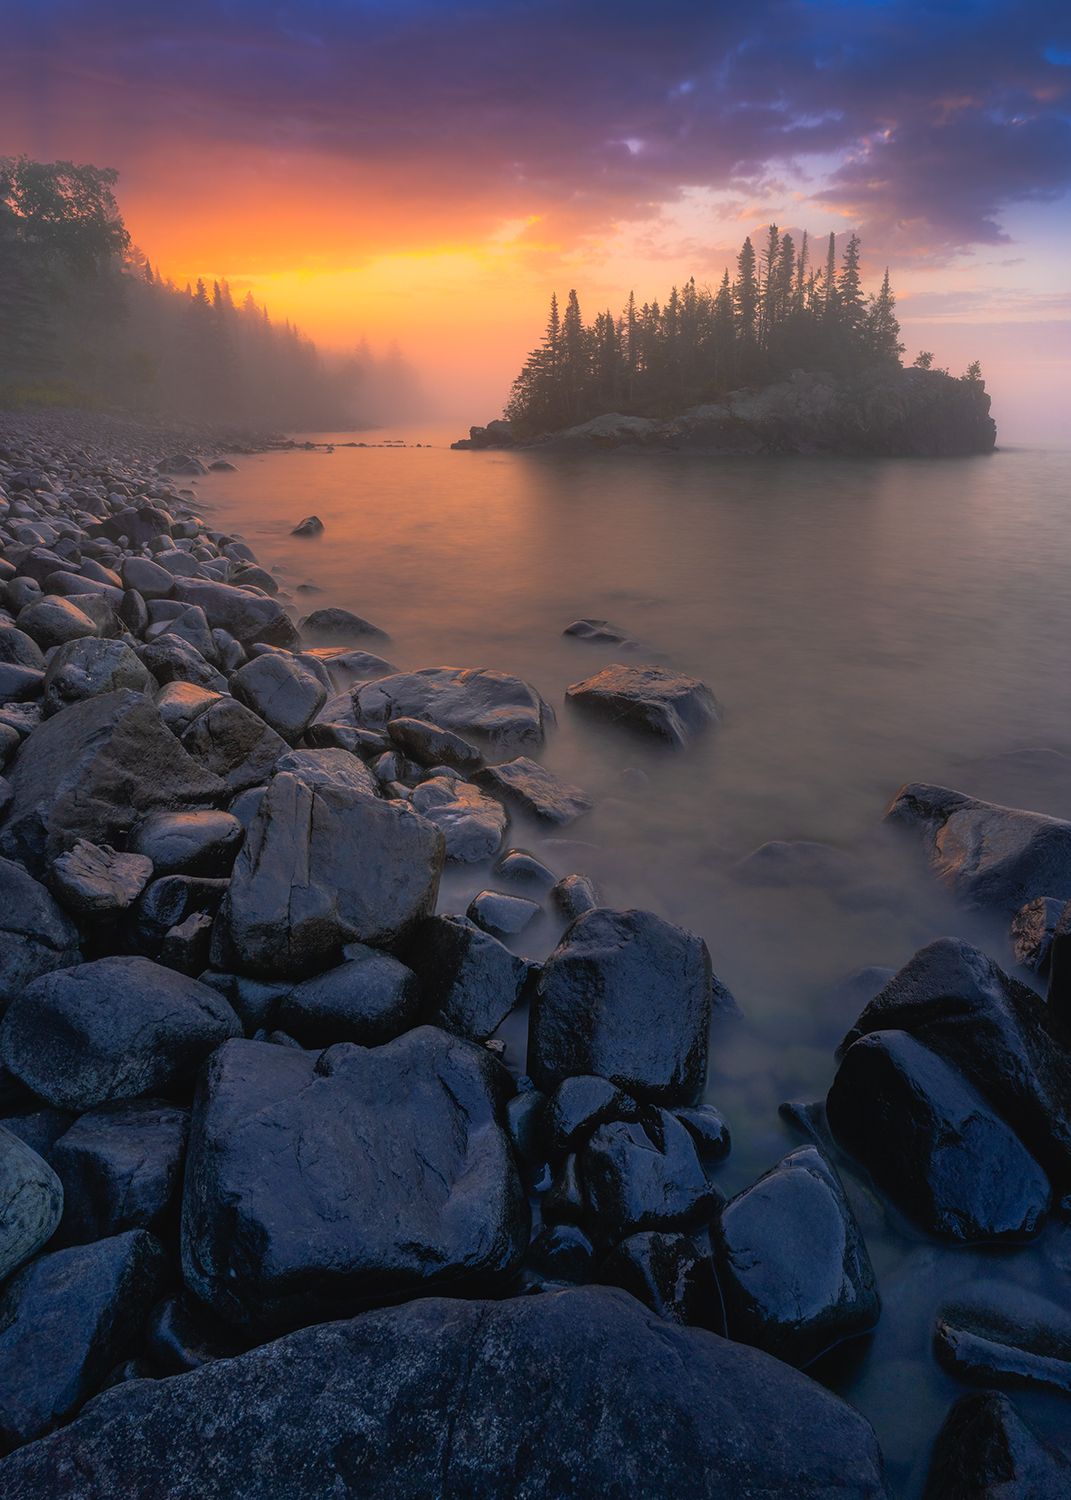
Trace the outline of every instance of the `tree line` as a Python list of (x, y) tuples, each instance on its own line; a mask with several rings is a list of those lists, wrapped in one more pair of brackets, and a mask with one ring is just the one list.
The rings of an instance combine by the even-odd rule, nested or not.
[(395, 350), (382, 358), (363, 345), (347, 358), (328, 363), (310, 340), (288, 321), (275, 322), (250, 293), (236, 303), (225, 281), (180, 288), (158, 274), (132, 242), (115, 199), (116, 171), (68, 162), (38, 163), (25, 158), (0, 158), (0, 405), (23, 399), (114, 407), (220, 425), (340, 428), (383, 420), (417, 396), (412, 372)]
[(662, 417), (717, 398), (736, 388), (762, 386), (801, 368), (827, 370), (840, 376), (875, 366), (899, 366), (903, 348), (888, 269), (877, 290), (867, 295), (862, 283), (860, 238), (851, 234), (838, 264), (835, 234), (830, 234), (823, 259), (813, 260), (806, 232), (797, 247), (791, 235), (770, 224), (765, 244), (758, 253), (748, 236), (737, 257), (735, 279), (726, 270), (717, 289), (697, 286), (693, 277), (683, 288), (673, 287), (666, 301), (637, 304), (633, 294), (619, 317), (607, 309), (585, 324), (575, 290), (570, 293), (563, 313), (553, 296), (543, 342), (531, 353), (513, 386), (505, 413), (521, 434), (556, 430), (614, 410)]

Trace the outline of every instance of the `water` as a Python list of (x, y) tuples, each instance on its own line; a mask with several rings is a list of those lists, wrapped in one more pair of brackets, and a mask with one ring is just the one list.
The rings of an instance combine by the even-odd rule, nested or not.
[[(308, 580), (322, 592), (293, 594), (299, 612), (340, 604), (390, 631), (389, 657), (404, 668), (441, 664), (503, 668), (531, 680), (560, 713), (544, 761), (598, 798), (596, 812), (555, 841), (522, 826), (512, 836), (561, 870), (592, 873), (610, 904), (648, 907), (703, 935), (744, 1019), (715, 1026), (708, 1097), (730, 1117), (735, 1147), (718, 1180), (732, 1193), (801, 1141), (776, 1113), (781, 1100), (821, 1098), (833, 1077), (833, 1050), (860, 1007), (835, 992), (843, 976), (864, 965), (898, 966), (934, 936), (960, 934), (1011, 966), (1006, 932), (957, 910), (925, 873), (917, 847), (881, 824), (883, 807), (903, 781), (924, 780), (1071, 817), (1071, 777), (1061, 757), (1015, 754), (1036, 747), (1071, 750), (1071, 696), (1066, 689), (1066, 643), (1071, 637), (1070, 457), (1022, 450), (959, 461), (713, 460), (681, 455), (580, 455), (368, 449), (268, 454), (243, 459), (239, 473), (202, 480), (197, 499), (219, 527), (241, 532), (289, 592)], [(959, 1387), (939, 1370), (929, 1352), (935, 1310), (956, 1286), (993, 1273), (1068, 1300), (1071, 1230), (1056, 1226), (1025, 1250), (956, 1250), (930, 1246), (851, 1178), (847, 1182), (878, 1273), (885, 1311), (876, 1336), (839, 1352), (815, 1371), (867, 1413), (880, 1435), (896, 1495), (918, 1495), (932, 1439)], [(574, 717), (563, 705), (564, 688), (617, 656), (561, 635), (577, 616), (605, 617), (647, 644), (648, 654), (705, 679), (724, 706), (723, 726), (677, 756)], [(769, 890), (740, 882), (733, 865), (768, 839), (823, 839), (858, 857), (858, 872), (839, 893), (811, 886)], [(1052, 1435), (1071, 1430), (1071, 1403), (1027, 1393), (1016, 1399), (1027, 1418)], [(442, 907), (457, 911), (488, 877), (471, 871), (449, 877)], [(519, 945), (541, 958), (559, 931), (548, 919)], [(312, 511), (326, 523), (321, 539), (291, 538), (290, 528)], [(523, 1069), (523, 1020), (506, 1027), (510, 1063)]]

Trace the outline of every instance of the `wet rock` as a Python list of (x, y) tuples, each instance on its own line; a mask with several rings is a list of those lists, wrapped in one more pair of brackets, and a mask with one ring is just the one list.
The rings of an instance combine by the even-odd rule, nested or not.
[(196, 717), (181, 736), (181, 745), (186, 752), (209, 773), (220, 778), (231, 793), (260, 784), (267, 780), (277, 760), (288, 748), (286, 741), (254, 712), (231, 698), (222, 698)]
[(183, 1271), (188, 1288), (230, 1322), (278, 1324), (334, 1316), (366, 1299), (428, 1291), (441, 1281), (473, 1288), (514, 1268), (528, 1240), (528, 1208), (501, 1122), (499, 1067), (486, 1052), (427, 1026), (371, 1050), (343, 1044), (314, 1055), (254, 1042), (228, 1042), (210, 1060), (199, 1088), (190, 1142), (183, 1213)]
[(587, 876), (572, 873), (556, 883), (551, 892), (553, 902), (566, 918), (570, 921), (599, 906), (600, 902), (597, 889), (594, 884)]
[(273, 977), (309, 975), (337, 963), (344, 945), (354, 941), (390, 947), (435, 906), (443, 857), (442, 835), (407, 805), (375, 799), (339, 785), (309, 786), (287, 772), (273, 777), (245, 838), (214, 935), (213, 961), (217, 967)]
[(326, 666), (332, 681), (342, 688), (351, 687), (354, 683), (366, 681), (398, 672), (396, 666), (375, 654), (343, 646), (310, 647), (303, 655), (316, 657)]
[(861, 875), (860, 860), (852, 852), (821, 842), (804, 840), (788, 841), (775, 840), (765, 843), (740, 861), (736, 868), (739, 878), (750, 884), (784, 888), (802, 885), (836, 890), (844, 886), (859, 882)]
[(208, 965), (210, 960), (213, 917), (205, 911), (192, 913), (180, 923), (168, 929), (161, 942), (157, 957), (160, 964), (181, 974), (197, 977)]
[(702, 1158), (709, 1161), (719, 1161), (728, 1156), (731, 1146), (731, 1140), (729, 1128), (723, 1117), (713, 1106), (702, 1105), (674, 1110), (676, 1116), (692, 1135)]
[(604, 1078), (593, 1076), (574, 1076), (564, 1080), (547, 1101), (542, 1120), (542, 1128), (547, 1150), (553, 1155), (568, 1153), (579, 1148), (598, 1125), (615, 1120), (636, 1120), (640, 1110), (634, 1099)]
[(67, 967), (80, 957), (78, 931), (47, 890), (16, 862), (0, 858), (0, 1010), (32, 981), (53, 970)]
[(584, 618), (573, 622), (562, 631), (564, 636), (578, 638), (588, 642), (599, 644), (626, 645), (635, 648), (638, 644), (625, 633), (605, 620)]
[(1037, 896), (1071, 900), (1071, 823), (1042, 814), (1004, 807), (970, 797), (947, 788), (920, 783), (902, 786), (886, 810), (886, 819), (920, 833), (934, 875), (965, 905), (972, 908), (992, 908), (1008, 917)]
[(95, 844), (122, 848), (131, 827), (141, 815), (160, 807), (205, 806), (223, 795), (222, 783), (190, 758), (168, 730), (151, 700), (130, 690), (105, 694), (74, 705), (40, 724), (25, 742), (8, 771), (15, 795), (0, 835), (0, 851), (38, 870), (83, 839)]
[(40, 697), (44, 689), (45, 674), (34, 668), (8, 663), (0, 663), (0, 699), (7, 701), (23, 701)]
[[(165, 1258), (158, 1242), (146, 1231), (133, 1231), (110, 1239), (46, 1253), (16, 1272), (0, 1294), (0, 1446), (9, 1450), (39, 1437), (72, 1417), (83, 1403), (103, 1386), (112, 1368), (139, 1351), (143, 1320), (166, 1286)], [(60, 1493), (50, 1483), (42, 1493)], [(0, 1481), (6, 1493), (13, 1494), (5, 1479)]]
[(227, 584), (196, 579), (176, 578), (174, 585), (174, 597), (184, 604), (196, 605), (203, 609), (211, 629), (224, 629), (245, 647), (259, 642), (291, 649), (300, 645), (299, 633), (282, 605), (274, 598), (240, 589)]
[(671, 669), (655, 665), (631, 666), (615, 664), (568, 688), (566, 694), (567, 701), (611, 723), (650, 735), (677, 747), (683, 747), (692, 735), (717, 722), (720, 713), (714, 696), (702, 682)]
[(308, 786), (336, 786), (372, 797), (380, 797), (380, 789), (374, 775), (354, 753), (344, 748), (329, 748), (293, 750), (281, 756), (275, 764), (275, 773), (291, 773)]
[(170, 597), (174, 586), (174, 577), (169, 571), (150, 559), (136, 556), (129, 556), (124, 558), (120, 566), (120, 576), (125, 589), (135, 591), (148, 601)]
[(133, 1098), (183, 1084), (213, 1047), (241, 1031), (236, 1015), (214, 990), (140, 957), (108, 957), (46, 975), (30, 984), (13, 1000), (0, 1024), (0, 1061), (42, 1100), (59, 1107), (83, 1111), (110, 1100)]
[(861, 1036), (876, 1030), (905, 1030), (957, 1068), (1017, 1134), (1057, 1187), (1071, 1183), (1071, 1056), (1062, 1030), (1045, 1003), (1030, 989), (1007, 976), (986, 955), (959, 940), (946, 938), (922, 948), (863, 1011), (842, 1045), (842, 1052)]
[(310, 1329), (171, 1381), (138, 1382), (106, 1392), (73, 1426), (5, 1460), (0, 1479), (12, 1500), (52, 1491), (79, 1500), (158, 1500), (162, 1473), (173, 1493), (196, 1493), (199, 1500), (271, 1500), (285, 1494), (327, 1495), (341, 1483), (350, 1493), (400, 1500), (438, 1494), (481, 1500), (508, 1496), (579, 1500), (622, 1493), (622, 1475), (640, 1475), (645, 1495), (717, 1500), (764, 1494), (810, 1500), (883, 1500), (881, 1453), (868, 1422), (826, 1389), (762, 1354), (702, 1330), (670, 1326), (615, 1288), (577, 1288), (498, 1302), (426, 1299)]
[(791, 1364), (806, 1365), (835, 1344), (870, 1331), (879, 1319), (880, 1305), (873, 1270), (861, 1235), (837, 1176), (814, 1146), (805, 1146), (791, 1153), (723, 1208), (714, 1232), (718, 1278), (723, 1293), (730, 1337), (762, 1348)]
[(130, 843), (131, 850), (150, 861), (150, 872), (159, 877), (175, 874), (210, 877), (226, 877), (233, 864), (244, 835), (241, 823), (230, 813), (217, 810), (190, 812), (152, 812), (137, 825)]
[(1012, 917), (1010, 933), (1015, 960), (1023, 966), (1042, 975), (1048, 973), (1052, 943), (1066, 903), (1050, 897), (1037, 897), (1020, 908)]
[(509, 952), (497, 939), (465, 918), (446, 915), (430, 916), (415, 928), (402, 955), (419, 978), (429, 1012), (443, 1028), (473, 1040), (486, 1040), (519, 1003), (530, 980), (529, 962)]
[(236, 699), (252, 710), (290, 744), (295, 745), (325, 702), (327, 694), (319, 679), (295, 658), (273, 653), (258, 656), (239, 669), (231, 680), (231, 690)]
[(137, 853), (118, 853), (109, 846), (98, 846), (80, 839), (71, 849), (53, 861), (50, 877), (52, 888), (67, 910), (81, 917), (111, 915), (127, 909), (138, 897), (153, 874), (153, 861)]
[(499, 802), (485, 795), (476, 785), (440, 775), (423, 782), (413, 789), (411, 805), (440, 831), (444, 837), (447, 859), (460, 863), (478, 863), (493, 857), (501, 846), (508, 824), (508, 816)]
[(494, 867), (494, 874), (534, 896), (543, 895), (551, 891), (557, 882), (557, 876), (544, 864), (533, 855), (522, 849), (510, 849), (503, 854)]
[(310, 637), (322, 641), (345, 642), (364, 637), (369, 637), (390, 640), (387, 633), (363, 618), (345, 609), (335, 607), (315, 610), (301, 620), (301, 630)]
[(46, 664), (44, 655), (37, 643), (26, 633), (12, 625), (0, 627), (0, 662), (19, 665), (43, 671)]
[[(35, 1107), (28, 1102), (25, 1107), (0, 1117), (0, 1126), (26, 1144), (34, 1152), (47, 1161), (56, 1140), (68, 1130), (77, 1117), (72, 1112), (44, 1107)], [(14, 1082), (12, 1075), (3, 1070), (5, 1081)], [(34, 1096), (24, 1089), (25, 1101), (32, 1101)], [(13, 1106), (5, 1100), (3, 1107), (10, 1110)]]
[(1071, 1491), (1071, 1458), (1042, 1443), (1006, 1396), (990, 1391), (963, 1395), (953, 1404), (935, 1441), (924, 1500), (1064, 1500)]
[(540, 1205), (544, 1224), (580, 1224), (588, 1219), (588, 1208), (586, 1196), (579, 1172), (577, 1156), (571, 1152), (559, 1166), (549, 1189), (542, 1199)]
[(551, 1092), (566, 1076), (598, 1073), (636, 1096), (687, 1104), (699, 1093), (705, 1080), (712, 983), (709, 954), (702, 940), (648, 912), (596, 909), (578, 918), (545, 964), (534, 996), (529, 1034), (528, 1070), (539, 1087)]
[(217, 695), (226, 690), (226, 681), (221, 672), (211, 665), (189, 641), (173, 633), (163, 633), (138, 649), (138, 657), (160, 685), (178, 682), (188, 683), (210, 690)]
[(128, 945), (142, 955), (158, 959), (168, 933), (185, 922), (192, 914), (217, 912), (227, 890), (227, 881), (223, 879), (175, 875), (153, 880), (137, 900), (127, 927), (126, 938)]
[(303, 519), (292, 529), (291, 534), (296, 536), (309, 537), (321, 535), (324, 531), (324, 525), (318, 516), (313, 515)]
[(565, 782), (528, 757), (522, 756), (507, 763), (490, 766), (476, 775), (476, 782), (500, 800), (534, 818), (559, 826), (571, 824), (594, 806), (593, 799), (580, 788)]
[(1005, 1281), (973, 1281), (964, 1297), (941, 1307), (935, 1326), (934, 1351), (939, 1363), (962, 1382), (1007, 1388), (1032, 1388), (1071, 1392), (1071, 1314), (1065, 1306)]
[(470, 920), (487, 932), (499, 937), (516, 935), (528, 927), (532, 920), (540, 914), (540, 905), (523, 897), (488, 890), (478, 893), (470, 902), (466, 913)]
[(17, 1267), (37, 1253), (52, 1237), (60, 1221), (63, 1209), (63, 1188), (56, 1174), (37, 1152), (11, 1131), (0, 1126), (0, 1282), (4, 1281)]
[(826, 1102), (827, 1116), (838, 1142), (865, 1165), (877, 1183), (903, 1211), (936, 1236), (961, 1241), (1028, 1237), (1039, 1230), (1051, 1203), (1048, 1179), (1019, 1139), (960, 1073), (905, 1031), (878, 1031), (864, 1036), (845, 1052)]
[(598, 1278), (603, 1284), (621, 1287), (667, 1322), (702, 1327), (721, 1335), (725, 1334), (725, 1316), (721, 1294), (710, 1255), (701, 1253), (692, 1240), (682, 1234), (663, 1231), (645, 1231), (630, 1236), (619, 1243), (601, 1265)]
[(543, 742), (547, 728), (554, 723), (553, 712), (532, 686), (508, 674), (488, 669), (438, 667), (387, 676), (357, 687), (354, 696), (361, 722), (368, 727), (383, 727), (395, 717), (413, 717), (427, 720), (497, 752), (538, 748)]
[(148, 605), (140, 593), (134, 590), (126, 590), (117, 608), (117, 615), (120, 622), (131, 635), (143, 639), (150, 622)]
[(80, 1244), (103, 1239), (134, 1229), (149, 1229), (162, 1238), (176, 1228), (189, 1114), (184, 1108), (157, 1100), (127, 1100), (103, 1105), (82, 1115), (54, 1145), (50, 1162), (63, 1184), (63, 1216), (56, 1239), (56, 1245)]
[(43, 651), (83, 637), (96, 636), (99, 632), (96, 622), (75, 602), (59, 596), (48, 596), (27, 605), (17, 615), (17, 628), (32, 638)]
[(639, 1230), (695, 1227), (709, 1218), (725, 1198), (706, 1178), (690, 1133), (665, 1109), (648, 1109), (637, 1122), (613, 1121), (597, 1127), (579, 1154), (578, 1167), (588, 1206), (588, 1224), (595, 1235), (605, 1243), (613, 1243)]
[(543, 1224), (530, 1246), (526, 1258), (526, 1265), (539, 1275), (555, 1282), (584, 1282), (591, 1279), (595, 1257), (594, 1247), (590, 1239), (578, 1225), (570, 1223)]
[(158, 626), (151, 626), (148, 633), (150, 639), (159, 633), (184, 640), (208, 662), (215, 666), (219, 665), (218, 648), (204, 612), (199, 606), (185, 606), (177, 615)]
[(425, 767), (446, 766), (465, 774), (477, 771), (483, 766), (483, 756), (477, 748), (461, 736), (427, 721), (416, 718), (399, 717), (388, 721), (386, 727), (389, 737), (405, 754)]
[(364, 1046), (379, 1046), (416, 1025), (422, 1006), (421, 986), (413, 971), (391, 956), (357, 943), (346, 947), (346, 962), (295, 985), (280, 998), (275, 1013), (277, 1024), (305, 1048), (317, 1049), (348, 1041)]

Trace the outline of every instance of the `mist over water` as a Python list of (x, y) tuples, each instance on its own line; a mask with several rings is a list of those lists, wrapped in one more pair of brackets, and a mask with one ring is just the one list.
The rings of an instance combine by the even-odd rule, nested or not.
[[(219, 528), (240, 532), (304, 613), (328, 604), (350, 608), (392, 633), (382, 652), (404, 669), (438, 664), (502, 668), (533, 681), (560, 716), (542, 759), (598, 799), (594, 813), (555, 838), (515, 822), (510, 841), (533, 849), (562, 874), (578, 869), (597, 878), (607, 904), (646, 907), (703, 935), (743, 1017), (714, 1024), (708, 1098), (728, 1115), (735, 1145), (717, 1180), (731, 1194), (802, 1140), (776, 1113), (781, 1101), (823, 1098), (834, 1073), (833, 1051), (863, 1002), (837, 993), (838, 982), (863, 965), (898, 966), (932, 937), (960, 934), (1011, 967), (1006, 931), (957, 909), (926, 873), (916, 844), (882, 824), (883, 807), (903, 781), (920, 780), (1071, 817), (1071, 779), (1059, 757), (1020, 751), (1071, 748), (1066, 642), (1071, 638), (1071, 488), (1067, 455), (1019, 450), (968, 460), (716, 459), (671, 455), (366, 449), (252, 455), (236, 473), (200, 481), (197, 499)], [(936, 1306), (971, 1279), (993, 1275), (1066, 1298), (1071, 1232), (1057, 1221), (1035, 1245), (1014, 1250), (945, 1249), (929, 1244), (850, 1175), (845, 1180), (873, 1258), (886, 1311), (873, 1338), (844, 1348), (812, 1370), (864, 1410), (879, 1432), (896, 1495), (919, 1495), (932, 1439), (959, 1386), (938, 1369), (929, 1352)], [(664, 661), (707, 681), (725, 709), (721, 726), (676, 755), (573, 715), (562, 702), (565, 686), (614, 661)], [(839, 885), (756, 886), (739, 879), (736, 862), (769, 839), (823, 840), (844, 851)], [(578, 616), (604, 617), (646, 645), (638, 654), (563, 638), (562, 629)], [(1066, 1430), (1067, 1403), (1028, 1393), (1015, 1398), (1042, 1433)], [(441, 909), (458, 910), (493, 876), (464, 866), (445, 879)], [(548, 915), (513, 945), (541, 959), (561, 929)], [(524, 1071), (524, 1017), (505, 1025), (509, 1065)], [(326, 524), (321, 539), (292, 538), (291, 527), (312, 512)]]

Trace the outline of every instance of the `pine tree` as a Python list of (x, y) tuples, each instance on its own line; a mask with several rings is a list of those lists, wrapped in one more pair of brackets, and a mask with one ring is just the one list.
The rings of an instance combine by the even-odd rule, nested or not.
[(904, 346), (900, 339), (900, 326), (895, 314), (895, 297), (891, 288), (888, 268), (886, 267), (880, 291), (869, 300), (866, 321), (866, 340), (869, 352), (876, 361), (899, 364), (899, 356), (904, 352)]
[(838, 312), (835, 232), (829, 235), (826, 263), (823, 280), (823, 315), (826, 323), (836, 322)]
[(854, 232), (849, 238), (837, 283), (838, 318), (842, 327), (850, 337), (857, 335), (863, 326), (866, 313), (861, 281), (860, 260), (860, 239)]
[(753, 343), (757, 335), (757, 319), (759, 300), (759, 291), (756, 273), (756, 256), (751, 240), (747, 237), (737, 259), (737, 279), (733, 290), (738, 336), (743, 344)]

